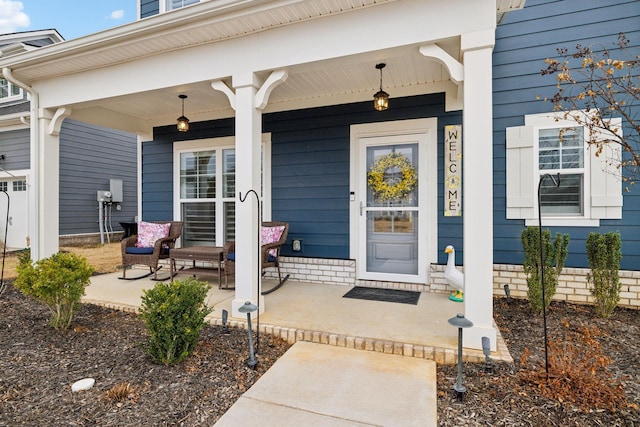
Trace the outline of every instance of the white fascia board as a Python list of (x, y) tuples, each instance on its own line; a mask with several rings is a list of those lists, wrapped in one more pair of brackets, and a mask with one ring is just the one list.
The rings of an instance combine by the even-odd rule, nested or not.
[[(315, 68), (320, 61), (341, 59), (356, 55), (414, 46), (417, 50), (420, 45), (458, 36), (464, 32), (485, 30), (495, 26), (494, 7), (476, 7), (479, 2), (494, 5), (490, 0), (469, 1), (453, 0), (446, 2), (418, 0), (410, 0), (402, 3), (391, 3), (352, 12), (306, 21), (220, 42), (173, 51), (112, 66), (73, 74), (35, 83), (33, 87), (41, 93), (41, 105), (45, 108), (200, 82), (225, 79), (237, 74), (266, 71), (307, 64)], [(381, 22), (385, 22), (385, 30), (380, 32), (373, 31)], [(83, 88), (74, 92), (68, 88)]]

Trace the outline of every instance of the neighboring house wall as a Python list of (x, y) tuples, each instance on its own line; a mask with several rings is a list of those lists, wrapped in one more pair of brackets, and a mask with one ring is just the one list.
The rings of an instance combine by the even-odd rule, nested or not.
[(0, 168), (5, 171), (24, 170), (29, 169), (30, 160), (29, 155), (30, 134), (29, 129), (23, 129), (19, 130), (16, 130), (4, 132), (0, 132), (0, 154), (5, 156), (4, 160), (0, 160)]
[[(613, 48), (619, 32), (625, 32), (633, 44), (628, 51), (629, 56), (637, 55), (640, 44), (640, 33), (638, 25), (640, 18), (640, 1), (621, 1), (608, 3), (604, 7), (601, 1), (576, 1), (527, 0), (525, 9), (508, 14), (504, 23), (498, 26), (493, 59), (494, 123), (494, 263), (499, 264), (522, 264), (524, 257), (520, 236), (524, 227), (524, 220), (506, 220), (506, 186), (507, 166), (505, 148), (506, 135), (505, 128), (524, 125), (524, 114), (547, 113), (552, 111), (552, 104), (542, 99), (554, 93), (556, 80), (555, 76), (542, 76), (540, 72), (545, 66), (545, 58), (558, 57), (556, 49), (566, 47), (571, 52), (577, 44), (584, 46), (602, 44), (608, 48)], [(624, 193), (622, 219), (600, 220), (600, 227), (549, 227), (553, 236), (557, 232), (566, 233), (570, 235), (569, 255), (566, 263), (567, 267), (588, 267), (585, 244), (589, 232), (599, 232), (620, 231), (622, 238), (622, 270), (640, 270), (640, 190), (636, 184), (629, 192)]]
[[(114, 231), (123, 230), (118, 222), (132, 222), (137, 214), (137, 139), (134, 135), (119, 131), (90, 125), (77, 121), (66, 119), (63, 123), (60, 136), (60, 235), (68, 235), (94, 233), (99, 233), (99, 220), (97, 196), (97, 190), (109, 190), (110, 179), (119, 179), (123, 181), (123, 202), (112, 206), (111, 215), (112, 221), (111, 225)], [(117, 209), (119, 204), (121, 209)]]

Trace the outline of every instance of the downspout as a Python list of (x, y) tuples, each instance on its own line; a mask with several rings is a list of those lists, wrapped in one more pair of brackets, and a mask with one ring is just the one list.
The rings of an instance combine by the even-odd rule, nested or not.
[[(7, 67), (2, 67), (2, 75), (5, 79), (13, 84), (22, 88), (28, 92), (30, 96), (30, 167), (30, 183), (29, 187), (30, 191), (28, 199), (27, 214), (28, 215), (26, 245), (31, 248), (31, 258), (34, 260), (40, 260), (40, 242), (38, 236), (39, 232), (38, 228), (39, 220), (38, 202), (39, 198), (36, 192), (40, 192), (40, 187), (38, 184), (40, 174), (39, 169), (39, 144), (38, 121), (39, 97), (37, 92), (29, 85), (16, 79), (13, 75), (11, 69)], [(30, 233), (34, 231), (33, 245), (32, 245)]]

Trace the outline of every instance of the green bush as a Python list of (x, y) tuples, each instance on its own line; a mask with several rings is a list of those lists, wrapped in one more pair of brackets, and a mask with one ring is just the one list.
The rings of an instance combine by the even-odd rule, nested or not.
[(591, 272), (587, 274), (587, 280), (591, 285), (591, 292), (594, 297), (596, 314), (601, 317), (605, 318), (612, 315), (620, 299), (620, 295), (621, 285), (619, 279), (619, 272), (621, 257), (622, 259), (620, 234), (617, 232), (613, 232), (602, 234), (591, 232), (588, 236), (586, 243), (586, 249)]
[(140, 310), (140, 314), (145, 322), (149, 337), (145, 350), (154, 362), (169, 365), (179, 363), (192, 353), (198, 340), (205, 323), (204, 319), (211, 311), (204, 303), (209, 287), (208, 283), (189, 278), (183, 281), (174, 281), (170, 283), (158, 283), (154, 288), (144, 291)]
[(60, 328), (65, 329), (70, 325), (73, 317), (80, 305), (80, 300), (84, 294), (94, 270), (88, 263), (85, 258), (72, 253), (58, 253), (32, 264), (29, 251), (20, 254), (17, 270), (17, 277), (14, 283), (14, 287), (24, 294), (31, 297), (44, 304), (48, 307), (52, 315), (50, 323), (56, 329)]
[[(522, 231), (521, 239), (525, 254), (523, 265), (527, 278), (528, 291), (527, 294), (530, 305), (533, 311), (537, 313), (542, 313), (543, 309), (542, 292), (542, 283), (540, 263), (540, 239), (538, 227), (528, 227)], [(552, 298), (556, 292), (558, 278), (566, 261), (569, 238), (567, 234), (556, 234), (553, 244), (551, 242), (551, 235), (549, 230), (543, 230), (542, 237), (544, 258), (545, 294), (544, 309), (548, 308)]]

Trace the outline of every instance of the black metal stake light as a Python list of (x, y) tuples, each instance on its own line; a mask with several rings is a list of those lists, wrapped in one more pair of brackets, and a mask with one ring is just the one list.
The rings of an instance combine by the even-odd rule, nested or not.
[(493, 367), (492, 360), (490, 356), (490, 341), (489, 337), (483, 337), (481, 338), (483, 353), (485, 356), (485, 372), (491, 372), (493, 371)]
[(463, 334), (462, 329), (472, 327), (473, 323), (469, 320), (464, 317), (464, 314), (459, 313), (454, 317), (449, 319), (448, 322), (449, 324), (458, 328), (458, 365), (457, 380), (453, 387), (457, 394), (458, 399), (462, 399), (467, 388), (462, 385), (462, 342)]
[(228, 311), (226, 310), (222, 310), (222, 318), (223, 328), (223, 332), (225, 335), (229, 335), (230, 333), (229, 329), (228, 328)]
[(508, 284), (504, 284), (504, 291), (508, 302), (511, 302), (511, 296), (510, 289)]
[(254, 351), (253, 340), (252, 328), (251, 323), (251, 313), (255, 312), (259, 308), (253, 304), (249, 301), (245, 301), (247, 302), (237, 310), (241, 313), (247, 313), (248, 332), (249, 352), (250, 357), (247, 363), (250, 368), (255, 369), (257, 362)]
[(541, 279), (542, 297), (543, 319), (544, 341), (545, 365), (546, 376), (547, 382), (549, 379), (548, 350), (547, 322), (546, 315), (545, 278), (545, 261), (543, 247), (543, 238), (541, 212), (541, 187), (543, 180), (547, 177), (551, 178), (556, 188), (560, 186), (560, 174), (558, 173), (556, 178), (549, 174), (545, 174), (540, 177), (538, 188), (538, 211), (539, 233), (540, 270), (541, 269), (540, 275)]

